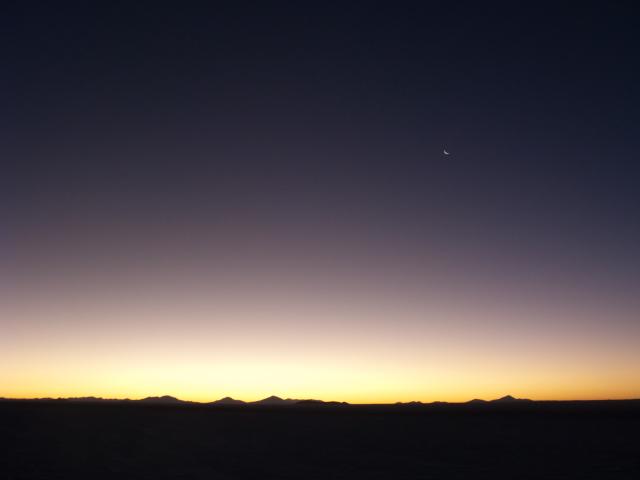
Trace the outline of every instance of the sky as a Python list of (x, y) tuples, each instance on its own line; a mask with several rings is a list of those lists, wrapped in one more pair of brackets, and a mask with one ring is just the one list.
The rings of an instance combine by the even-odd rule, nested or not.
[(0, 397), (101, 396), (120, 399), (169, 394), (188, 400), (209, 401), (228, 395), (251, 401), (271, 395), (367, 403), (405, 401), (455, 401), (511, 395), (536, 399), (640, 398), (640, 217), (638, 17), (631, 2), (584, 2), (573, 8), (545, 2), (284, 2), (173, 4), (118, 1), (75, 5), (37, 1), (0, 7)]

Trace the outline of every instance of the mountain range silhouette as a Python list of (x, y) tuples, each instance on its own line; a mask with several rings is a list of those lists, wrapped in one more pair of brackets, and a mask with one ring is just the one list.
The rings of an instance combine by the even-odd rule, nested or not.
[[(79, 397), (39, 398), (23, 400), (85, 402), (89, 403), (96, 402), (126, 402), (163, 405), (179, 405), (183, 404), (233, 406), (280, 406), (303, 405), (350, 405), (346, 402), (336, 401), (326, 401), (314, 399), (298, 399), (288, 398), (284, 399), (278, 396), (274, 395), (255, 401), (248, 402), (227, 396), (211, 402), (199, 402), (184, 400), (168, 395), (150, 396), (139, 400), (102, 398), (93, 396)], [(468, 405), (503, 404), (534, 402), (529, 399), (516, 398), (511, 395), (506, 395), (497, 399), (491, 400), (474, 399), (463, 403)], [(408, 402), (398, 402), (388, 405), (409, 406), (422, 406), (455, 405), (461, 403), (436, 401), (428, 403), (424, 403), (420, 401), (410, 401)], [(0, 401), (18, 400), (0, 397)]]

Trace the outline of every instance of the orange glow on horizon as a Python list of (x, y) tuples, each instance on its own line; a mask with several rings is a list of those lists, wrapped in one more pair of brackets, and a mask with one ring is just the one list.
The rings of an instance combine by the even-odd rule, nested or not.
[[(515, 304), (502, 301), (452, 300), (444, 296), (376, 295), (371, 289), (360, 297), (337, 291), (282, 290), (244, 287), (233, 292), (205, 291), (166, 292), (136, 291), (78, 291), (74, 285), (74, 294), (56, 292), (4, 301), (6, 321), (0, 340), (0, 396), (21, 398), (98, 396), (108, 398), (139, 398), (169, 394), (185, 400), (208, 402), (227, 396), (251, 402), (274, 394), (280, 397), (346, 401), (352, 403), (391, 403), (399, 401), (465, 401), (475, 398), (493, 399), (507, 394), (530, 399), (619, 399), (640, 397), (640, 353), (637, 348), (638, 328), (634, 322), (621, 323), (626, 328), (600, 329), (598, 312), (586, 312), (570, 305)], [(627, 313), (615, 312), (622, 320)]]

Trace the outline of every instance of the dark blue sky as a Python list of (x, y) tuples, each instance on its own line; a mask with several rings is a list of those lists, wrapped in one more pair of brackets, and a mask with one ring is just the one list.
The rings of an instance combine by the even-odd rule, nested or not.
[[(639, 172), (638, 17), (632, 2), (584, 2), (575, 9), (551, 3), (431, 2), (423, 4), (389, 2), (311, 3), (185, 6), (119, 2), (73, 6), (36, 3), (1, 7), (2, 61), (2, 210), (8, 240), (27, 257), (54, 251), (71, 262), (80, 256), (76, 243), (88, 244), (78, 231), (111, 244), (97, 248), (106, 258), (134, 255), (141, 246), (120, 241), (124, 235), (165, 237), (181, 232), (185, 238), (166, 248), (172, 252), (192, 248), (191, 239), (223, 230), (232, 243), (252, 237), (294, 246), (312, 257), (330, 245), (350, 245), (346, 252), (369, 248), (371, 255), (419, 265), (426, 250), (465, 266), (472, 277), (475, 263), (498, 277), (513, 270), (521, 277), (542, 270), (616, 291), (637, 289), (639, 226), (637, 213)], [(65, 238), (57, 248), (46, 239), (55, 234)], [(246, 248), (260, 250), (261, 239)], [(453, 155), (441, 155), (445, 146)]]

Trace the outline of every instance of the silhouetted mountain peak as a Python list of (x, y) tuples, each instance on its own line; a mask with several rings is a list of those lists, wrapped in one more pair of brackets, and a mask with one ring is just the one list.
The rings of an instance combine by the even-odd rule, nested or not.
[(278, 405), (282, 405), (296, 402), (297, 400), (290, 399), (286, 399), (286, 400), (274, 395), (268, 397), (257, 401), (252, 403), (259, 404)]
[(167, 395), (163, 395), (165, 396), (155, 396), (147, 397), (141, 400), (142, 402), (159, 403), (182, 403), (184, 402), (180, 400), (175, 397)]
[(228, 396), (213, 402), (210, 403), (214, 404), (233, 405), (245, 404), (245, 402), (244, 401), (235, 399), (231, 397)]
[(499, 402), (503, 403), (514, 402), (531, 401), (532, 400), (526, 399), (522, 399), (514, 397), (510, 395), (506, 395), (498, 399), (492, 400), (492, 402)]

